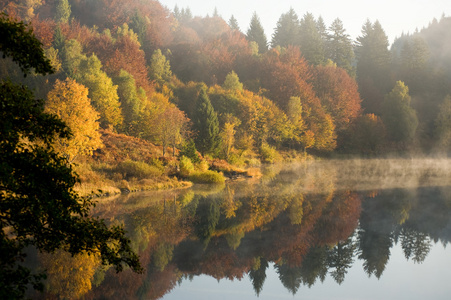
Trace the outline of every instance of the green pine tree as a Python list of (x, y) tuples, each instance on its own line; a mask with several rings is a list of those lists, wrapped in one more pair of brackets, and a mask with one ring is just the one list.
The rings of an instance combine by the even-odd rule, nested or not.
[(237, 91), (242, 91), (243, 89), (243, 85), (240, 81), (238, 76), (234, 71), (230, 71), (232, 72), (228, 73), (225, 79), (223, 86), (224, 89), (234, 91), (239, 90)]
[(228, 24), (232, 31), (240, 31), (240, 30), (237, 19), (232, 15), (230, 19), (229, 20)]
[(55, 31), (53, 35), (53, 42), (52, 44), (54, 48), (60, 51), (62, 50), (65, 44), (65, 38), (63, 34), (60, 26), (56, 26)]
[(277, 23), (271, 42), (271, 46), (274, 48), (278, 46), (282, 47), (286, 47), (290, 45), (299, 45), (299, 19), (293, 8), (289, 8), (291, 9), (286, 13), (281, 15)]
[(353, 66), (354, 54), (353, 49), (352, 42), (348, 34), (346, 34), (341, 20), (337, 18), (333, 22), (329, 28), (330, 33), (327, 39), (326, 48), (327, 58), (333, 61), (337, 66), (342, 68), (346, 70), (351, 77), (355, 77), (355, 70)]
[(196, 147), (200, 151), (202, 155), (209, 153), (214, 153), (217, 149), (219, 145), (219, 123), (217, 115), (212, 106), (208, 96), (205, 89), (202, 89), (197, 100), (196, 104), (194, 120), (194, 128), (197, 132), (197, 135), (195, 139)]
[(259, 53), (263, 53), (267, 51), (268, 49), (268, 45), (267, 38), (264, 32), (263, 26), (262, 26), (258, 16), (257, 15), (255, 11), (254, 13), (251, 20), (249, 29), (248, 30), (246, 35), (248, 40), (250, 41), (254, 41), (258, 44), (259, 52)]
[(357, 65), (356, 69), (357, 79), (362, 100), (362, 105), (366, 110), (367, 113), (380, 113), (381, 104), (385, 94), (389, 92), (393, 83), (390, 82), (389, 69), (391, 59), (388, 47), (389, 44), (388, 39), (378, 20), (373, 25), (369, 20), (362, 26), (362, 35), (357, 38), (356, 56), (357, 60)]
[(415, 111), (410, 104), (411, 100), (408, 87), (401, 81), (398, 81), (392, 91), (386, 95), (383, 105), (383, 113), (382, 117), (385, 125), (386, 125), (389, 137), (393, 142), (411, 142), (415, 135), (418, 124), (418, 119)]
[(71, 13), (71, 7), (68, 1), (69, 0), (57, 0), (55, 16), (55, 21), (59, 23), (68, 23)]
[(318, 30), (317, 22), (315, 21), (314, 16), (310, 13), (306, 13), (300, 22), (299, 31), (299, 42), (302, 53), (306, 60), (315, 65), (323, 64), (325, 57), (324, 40), (323, 40), (319, 31)]

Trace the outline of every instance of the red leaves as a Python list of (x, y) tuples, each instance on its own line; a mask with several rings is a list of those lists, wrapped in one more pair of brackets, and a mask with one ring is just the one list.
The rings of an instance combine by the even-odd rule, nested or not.
[(320, 98), (321, 103), (328, 113), (330, 113), (334, 120), (337, 130), (342, 130), (347, 128), (351, 122), (357, 118), (361, 113), (361, 101), (356, 81), (348, 75), (344, 69), (332, 66), (316, 66), (314, 73), (314, 77), (312, 81), (316, 95)]

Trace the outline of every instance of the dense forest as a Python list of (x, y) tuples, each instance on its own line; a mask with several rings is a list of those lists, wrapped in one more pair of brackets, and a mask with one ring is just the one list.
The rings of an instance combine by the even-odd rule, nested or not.
[(55, 70), (54, 74), (45, 77), (38, 75), (24, 78), (13, 63), (3, 59), (0, 69), (1, 76), (24, 81), (26, 85), (34, 89), (37, 96), (46, 100), (46, 111), (59, 115), (72, 128), (73, 140), (61, 140), (56, 146), (71, 162), (102, 147), (102, 137), (109, 132), (145, 140), (161, 147), (163, 157), (182, 153), (192, 161), (196, 161), (195, 149), (203, 156), (222, 159), (239, 166), (246, 166), (256, 161), (273, 162), (281, 158), (280, 152), (320, 155), (342, 154), (375, 155), (447, 153), (451, 140), (451, 48), (450, 17), (442, 16), (440, 20), (432, 20), (428, 27), (409, 34), (403, 34), (390, 46), (382, 25), (376, 20), (363, 23), (361, 34), (355, 41), (351, 40), (339, 18), (329, 24), (307, 12), (301, 16), (292, 9), (280, 16), (270, 40), (266, 36), (258, 16), (255, 12), (247, 29), (240, 29), (234, 16), (226, 22), (215, 9), (211, 16), (193, 16), (189, 8), (175, 7), (172, 11), (157, 1), (77, 0), (15, 1), (2, 1), (0, 9), (10, 17), (31, 24)]
[[(147, 222), (153, 221), (153, 210), (166, 212), (166, 198), (161, 205), (138, 211), (128, 231), (143, 239), (126, 239), (123, 227), (114, 225), (110, 230), (103, 221), (89, 218), (93, 190), (103, 195), (137, 190), (170, 188), (191, 185), (186, 181), (224, 183), (226, 177), (260, 175), (259, 164), (316, 157), (448, 155), (451, 144), (451, 19), (444, 15), (421, 30), (399, 36), (391, 46), (382, 26), (377, 20), (363, 23), (361, 34), (354, 42), (338, 18), (330, 24), (307, 12), (300, 15), (292, 9), (281, 15), (270, 38), (265, 34), (258, 15), (254, 13), (247, 29), (240, 29), (234, 16), (225, 21), (216, 10), (209, 16), (193, 16), (188, 7), (169, 9), (156, 0), (1, 0), (0, 5), (0, 48), (4, 57), (0, 61), (1, 113), (2, 119), (0, 136), (1, 260), (0, 284), (6, 283), (22, 296), (28, 283), (42, 289), (41, 276), (15, 264), (25, 259), (27, 246), (34, 245), (43, 253), (63, 249), (72, 254), (88, 254), (82, 262), (92, 274), (99, 264), (113, 264), (119, 272), (125, 263), (135, 272), (143, 272), (135, 251), (151, 240), (152, 252), (144, 253), (142, 260), (155, 269), (168, 271), (166, 286), (171, 286), (182, 275), (173, 276), (166, 267), (178, 262), (186, 277), (199, 272), (178, 259), (185, 233), (174, 230), (161, 245), (157, 244)], [(207, 248), (211, 239), (230, 245), (230, 258), (239, 245), (253, 242), (242, 238), (260, 225), (304, 225), (287, 230), (288, 236), (273, 236), (275, 243), (288, 242), (285, 247), (245, 258), (244, 267), (210, 270), (217, 278), (242, 276), (249, 271), (257, 293), (268, 262), (283, 258), (297, 266), (304, 257), (294, 255), (299, 241), (319, 224), (333, 234), (340, 234), (321, 212), (343, 214), (348, 235), (354, 230), (361, 210), (374, 212), (375, 204), (361, 202), (357, 194), (337, 193), (335, 202), (285, 198), (283, 204), (271, 203), (272, 197), (258, 195), (259, 190), (250, 192), (251, 200), (233, 202), (233, 192), (228, 199), (212, 202), (201, 196), (173, 197), (175, 215), (181, 206), (189, 208), (174, 219), (174, 225), (166, 223), (160, 226), (168, 231), (182, 223), (199, 240), (186, 242), (193, 249)], [(348, 237), (330, 240), (323, 236), (302, 250), (302, 255), (336, 255), (323, 246)], [(380, 275), (385, 266), (384, 257), (372, 257), (370, 253), (365, 259), (368, 274)], [(277, 270), (284, 283), (299, 279), (303, 270), (280, 265)], [(314, 282), (329, 267), (324, 261), (321, 271), (304, 273)], [(406, 202), (395, 223), (403, 224), (410, 204)], [(246, 224), (234, 219), (237, 213), (254, 218)], [(371, 221), (361, 219), (359, 226), (371, 229)], [(144, 295), (148, 292), (144, 283), (138, 292)], [(206, 220), (207, 228), (192, 220)], [(223, 263), (212, 255), (205, 260)], [(8, 297), (15, 298), (7, 289), (0, 288)], [(358, 236), (363, 246), (368, 235)], [(287, 286), (294, 294), (300, 286)], [(304, 215), (304, 208), (313, 212), (312, 216)], [(218, 227), (220, 217), (227, 221)], [(382, 256), (389, 247), (379, 250)], [(311, 284), (306, 276), (302, 283)]]

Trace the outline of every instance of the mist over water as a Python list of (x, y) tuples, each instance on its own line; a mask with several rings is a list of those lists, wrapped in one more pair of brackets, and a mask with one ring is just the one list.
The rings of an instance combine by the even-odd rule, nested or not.
[[(342, 190), (350, 189), (357, 191), (380, 189), (409, 188), (435, 186), (447, 186), (451, 184), (451, 159), (417, 158), (419, 159), (366, 159), (336, 160), (314, 161), (290, 165), (284, 172), (283, 178), (299, 178), (304, 185), (300, 188), (306, 191), (317, 191), (319, 186), (333, 184), (335, 189)], [(311, 183), (314, 177), (315, 184)]]

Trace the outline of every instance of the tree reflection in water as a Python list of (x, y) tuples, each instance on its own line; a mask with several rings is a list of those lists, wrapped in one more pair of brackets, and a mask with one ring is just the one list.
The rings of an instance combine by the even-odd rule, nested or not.
[[(394, 244), (400, 244), (407, 259), (419, 264), (425, 260), (433, 243), (441, 242), (446, 245), (450, 240), (451, 199), (448, 187), (427, 186), (419, 187), (404, 186), (378, 190), (381, 186), (353, 190), (355, 180), (344, 184), (342, 175), (350, 172), (339, 167), (322, 169), (308, 165), (269, 170), (271, 175), (262, 179), (233, 182), (213, 188), (200, 187), (181, 191), (133, 194), (112, 199), (103, 199), (94, 213), (113, 222), (123, 222), (146, 269), (145, 276), (126, 271), (117, 275), (113, 269), (98, 269), (92, 277), (92, 289), (87, 293), (85, 281), (81, 287), (71, 286), (72, 290), (84, 291), (84, 299), (158, 299), (173, 289), (177, 284), (204, 273), (217, 279), (240, 279), (248, 274), (257, 296), (263, 290), (269, 264), (274, 264), (281, 283), (294, 295), (302, 285), (310, 287), (318, 281), (324, 281), (328, 275), (341, 285), (346, 279), (346, 274), (356, 260), (362, 261), (365, 272), (378, 278), (382, 276), (390, 257), (390, 251)], [(54, 282), (53, 275), (62, 278), (73, 278), (75, 272), (87, 272), (82, 268), (61, 268), (62, 272), (72, 272), (72, 276), (49, 273), (49, 282)], [(40, 266), (55, 270), (47, 256)], [(362, 176), (370, 171), (358, 170), (354, 177)], [(50, 297), (57, 289), (49, 288), (45, 297)], [(419, 171), (418, 180), (425, 182), (423, 175)], [(399, 171), (395, 169), (395, 176), (399, 176)], [(371, 172), (369, 177), (374, 179), (375, 175)]]

